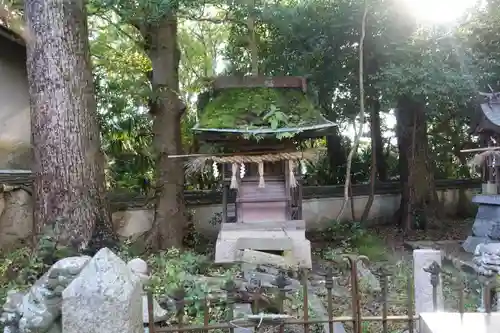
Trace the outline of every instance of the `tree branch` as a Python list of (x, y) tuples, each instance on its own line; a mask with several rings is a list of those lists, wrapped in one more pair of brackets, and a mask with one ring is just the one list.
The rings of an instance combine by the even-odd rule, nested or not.
[(365, 105), (364, 82), (364, 43), (366, 32), (366, 19), (368, 11), (368, 6), (365, 1), (364, 11), (361, 24), (361, 34), (359, 46), (359, 78), (360, 100), (360, 110), (359, 114), (360, 120), (360, 126), (354, 138), (353, 145), (347, 159), (347, 164), (344, 189), (344, 200), (336, 220), (340, 219), (344, 213), (347, 204), (349, 200), (349, 190), (351, 179), (351, 172), (352, 160), (358, 148), (360, 139), (362, 135), (365, 116)]
[[(140, 44), (136, 37), (132, 36), (131, 34), (127, 32), (121, 27), (119, 25), (117, 22), (114, 22), (108, 17), (103, 13), (104, 14), (97, 14), (97, 13), (93, 15), (95, 15), (97, 16), (104, 21), (111, 25), (121, 34), (128, 38), (133, 42), (137, 44)], [(123, 20), (121, 17), (119, 18)]]

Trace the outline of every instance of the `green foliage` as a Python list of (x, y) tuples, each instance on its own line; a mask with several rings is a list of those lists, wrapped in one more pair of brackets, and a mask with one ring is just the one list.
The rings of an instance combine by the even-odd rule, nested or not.
[(325, 238), (334, 243), (330, 247), (323, 251), (322, 256), (326, 259), (339, 259), (339, 256), (344, 253), (355, 253), (359, 255), (367, 256), (371, 261), (376, 262), (387, 260), (387, 249), (384, 243), (378, 238), (370, 233), (358, 223), (352, 222), (345, 222), (331, 221), (328, 227), (321, 231)]
[[(208, 293), (213, 291), (214, 286), (208, 284), (208, 283), (193, 279), (193, 276), (199, 274), (221, 277), (221, 285), (215, 287), (220, 288), (229, 279), (233, 279), (235, 275), (235, 271), (230, 269), (225, 271), (220, 270), (216, 270), (211, 267), (212, 262), (207, 257), (187, 251), (181, 252), (176, 249), (170, 249), (150, 256), (147, 261), (153, 273), (149, 287), (155, 296), (160, 299), (165, 296), (174, 296), (178, 290), (184, 290), (186, 299), (192, 301), (185, 307), (185, 313), (187, 317), (187, 323), (196, 324), (202, 324), (203, 320), (204, 306), (202, 302)], [(218, 321), (223, 320), (226, 315), (226, 306), (218, 304), (211, 309), (211, 320)]]
[[(200, 148), (192, 136), (191, 127), (196, 118), (194, 110), (195, 100), (203, 104), (201, 92), (207, 87), (203, 78), (217, 75), (220, 68), (230, 73), (249, 73), (250, 65), (246, 38), (248, 32), (244, 22), (249, 13), (248, 5), (232, 3), (156, 0), (152, 2), (129, 3), (119, 0), (97, 0), (90, 3), (91, 43), (102, 122), (104, 149), (108, 158), (108, 184), (114, 188), (126, 188), (145, 193), (152, 181), (155, 157), (152, 152), (151, 120), (147, 112), (151, 93), (147, 76), (152, 67), (143, 49), (144, 41), (137, 28), (146, 23), (155, 24), (166, 15), (176, 12), (179, 19), (179, 46), (182, 54), (179, 72), (181, 96), (190, 109), (182, 121), (184, 151), (195, 154)], [(436, 161), (434, 172), (437, 178), (469, 177), (468, 169), (455, 148), (474, 140), (467, 132), (468, 119), (477, 103), (473, 95), (479, 90), (485, 90), (486, 84), (496, 85), (500, 70), (496, 55), (500, 55), (494, 32), (498, 30), (498, 7), (493, 0), (471, 14), (468, 20), (455, 27), (419, 29), (409, 13), (402, 12), (400, 1), (370, 0), (365, 48), (365, 84), (367, 97), (375, 96), (383, 104), (382, 113), (394, 106), (399, 95), (408, 94), (427, 103), (429, 138), (432, 159)], [(251, 12), (256, 16), (260, 73), (266, 75), (302, 75), (306, 76), (323, 114), (342, 128), (344, 123), (351, 120), (358, 111), (358, 53), (357, 45), (364, 1), (314, 1), (257, 2)], [(298, 123), (274, 103), (270, 103), (264, 111), (247, 119), (225, 114), (209, 119), (209, 125), (220, 128), (245, 128), (281, 128)], [(346, 167), (334, 164), (338, 156), (329, 156), (309, 168), (308, 184), (342, 184)], [(366, 149), (353, 161), (354, 183), (368, 181), (370, 149)], [(214, 179), (209, 174), (186, 179), (186, 187), (191, 189), (210, 189), (215, 187)], [(397, 178), (397, 154), (387, 141), (383, 143), (391, 178)], [(349, 149), (349, 140), (343, 139), (345, 150)], [(229, 61), (228, 68), (220, 65)]]
[[(170, 296), (181, 287), (186, 293), (186, 298), (199, 301), (185, 307), (188, 321), (199, 324), (203, 322), (202, 305), (200, 301), (205, 297), (206, 293), (211, 291), (213, 287), (205, 283), (196, 282), (190, 276), (200, 274), (207, 274), (221, 276), (223, 281), (233, 277), (235, 272), (232, 270), (222, 271), (211, 268), (211, 262), (207, 257), (188, 251), (181, 252), (175, 249), (149, 255), (146, 259), (153, 273), (149, 287), (157, 298), (161, 300), (166, 296)], [(75, 254), (61, 248), (54, 252), (47, 253), (55, 248), (54, 243), (49, 236), (41, 240), (39, 248), (32, 250), (26, 247), (6, 252), (0, 252), (0, 303), (4, 304), (7, 291), (14, 289), (22, 291), (26, 290), (39, 278), (59, 259)], [(118, 254), (123, 260), (128, 261), (136, 256), (130, 248), (124, 246)], [(212, 311), (212, 318), (220, 320), (225, 314), (224, 307), (216, 306)]]
[[(309, 186), (322, 186), (338, 184), (344, 184), (345, 180), (346, 165), (341, 165), (335, 168), (331, 167), (330, 156), (324, 154), (314, 163), (308, 163), (307, 172), (304, 178), (304, 185)], [(353, 157), (351, 169), (351, 180), (352, 184), (362, 184), (368, 182), (370, 174), (371, 156), (372, 152), (370, 147), (362, 147), (360, 151)], [(387, 167), (387, 171), (388, 179), (396, 181), (399, 177), (397, 149), (389, 145), (390, 150), (386, 153), (385, 160)], [(350, 143), (348, 139), (343, 142), (345, 149), (349, 150)], [(320, 141), (320, 146), (326, 144)], [(440, 175), (440, 178), (447, 178), (445, 176)]]
[(190, 109), (195, 110), (194, 96), (200, 98), (199, 93), (205, 90), (206, 86), (206, 79), (216, 75), (216, 62), (219, 52), (219, 50), (227, 39), (228, 31), (228, 26), (224, 24), (215, 24), (203, 21), (184, 21), (179, 27), (178, 41), (182, 56), (181, 56), (179, 72), (179, 81), (183, 98), (186, 104), (190, 105)]
[[(213, 251), (215, 247), (214, 241), (196, 229), (191, 212), (189, 212), (188, 217), (188, 222), (184, 229), (183, 236), (184, 234), (183, 244), (184, 248), (190, 249), (196, 251), (196, 253), (202, 253), (209, 256), (213, 255)], [(209, 222), (211, 224), (215, 217), (213, 217)], [(220, 212), (220, 219), (222, 215)]]
[(157, 254), (150, 256), (147, 261), (153, 273), (151, 281), (151, 289), (155, 295), (169, 295), (177, 289), (185, 287), (184, 283), (187, 279), (188, 275), (205, 274), (209, 267), (209, 262), (208, 258), (189, 252), (181, 252), (175, 248), (167, 251), (163, 251)]
[(25, 247), (11, 251), (0, 252), (0, 301), (3, 305), (8, 290), (13, 289), (24, 290), (30, 286), (40, 275), (45, 266), (39, 258), (33, 255), (33, 251), (26, 247)]
[(421, 30), (415, 34), (404, 44), (396, 46), (390, 62), (373, 78), (377, 81), (377, 86), (387, 99), (395, 101), (400, 96), (412, 96), (416, 99), (433, 102), (443, 98), (467, 99), (467, 96), (473, 93), (477, 79), (472, 72), (464, 70), (462, 66), (464, 54), (460, 47), (460, 41), (454, 36), (449, 36), (450, 31), (431, 31)]
[(154, 157), (152, 150), (152, 120), (147, 114), (151, 91), (146, 73), (151, 70), (151, 64), (142, 51), (130, 38), (138, 36), (132, 27), (123, 24), (115, 23), (116, 19), (111, 13), (101, 13), (100, 17), (93, 17), (89, 20), (90, 30), (94, 38), (91, 39), (91, 50), (94, 67), (94, 78), (96, 89), (96, 96), (100, 118), (103, 150), (107, 158), (107, 176), (108, 186), (112, 188), (128, 188), (137, 192), (146, 192), (153, 176)]
[(0, 303), (4, 304), (7, 291), (12, 289), (21, 290), (25, 290), (29, 287), (49, 269), (54, 263), (63, 258), (77, 254), (74, 250), (69, 248), (58, 245), (56, 239), (57, 230), (50, 227), (45, 227), (43, 234), (40, 238), (36, 247), (32, 249), (28, 246), (21, 247), (13, 250), (0, 252)]
[(316, 125), (321, 122), (318, 111), (315, 107), (302, 92), (294, 89), (256, 88), (250, 88), (248, 89), (227, 89), (217, 92), (214, 96), (206, 105), (200, 113), (201, 116), (199, 125), (203, 128), (236, 129), (253, 129), (266, 128), (273, 129), (309, 126)]

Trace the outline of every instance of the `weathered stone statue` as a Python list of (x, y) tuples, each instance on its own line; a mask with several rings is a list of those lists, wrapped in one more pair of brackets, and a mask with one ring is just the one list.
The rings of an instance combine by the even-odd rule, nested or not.
[[(500, 275), (500, 243), (490, 243), (488, 244), (481, 244), (477, 246), (475, 252), (474, 251), (473, 264), (475, 265), (475, 269), (478, 274), (487, 277), (494, 277)], [(490, 296), (491, 298), (491, 304), (497, 304), (495, 308), (491, 310), (497, 311), (500, 310), (500, 305), (497, 300), (500, 299), (499, 297), (498, 290), (492, 288)], [(485, 288), (482, 288), (481, 294), (481, 303), (478, 311), (485, 311), (484, 296)]]
[(486, 276), (493, 276), (499, 274), (500, 270), (500, 243), (490, 243), (488, 244), (481, 244), (477, 246), (474, 253), (473, 262), (475, 266), (475, 270), (480, 274)]
[(6, 302), (3, 308), (3, 312), (1, 316), (0, 320), (5, 327), (4, 329), (4, 333), (18, 333), (18, 328), (19, 320), (21, 319), (21, 315), (18, 310), (21, 306), (24, 294), (16, 291), (12, 290), (7, 292)]
[(61, 312), (61, 298), (62, 292), (78, 275), (91, 258), (87, 256), (81, 256), (79, 257), (69, 257), (58, 261), (38, 280), (35, 283), (25, 295), (15, 291), (9, 291), (6, 303), (3, 308), (3, 312), (0, 318), (0, 320), (5, 326), (4, 333), (43, 333), (48, 332), (53, 333), (60, 332), (60, 325), (58, 322)]
[[(92, 259), (87, 256), (65, 258), (55, 263), (30, 289), (26, 294), (13, 290), (8, 292), (6, 301), (0, 318), (0, 322), (4, 325), (4, 333), (61, 333), (61, 318), (62, 296), (63, 291), (79, 276), (83, 269)], [(150, 280), (147, 263), (141, 259), (137, 258), (128, 262), (127, 267), (141, 282), (145, 286)], [(156, 300), (153, 300), (154, 320), (156, 322), (164, 320), (169, 316), (169, 312), (161, 307)], [(142, 322), (148, 323), (148, 312), (147, 295), (143, 291), (142, 298)], [(102, 281), (87, 281), (86, 284), (95, 284), (102, 283)]]

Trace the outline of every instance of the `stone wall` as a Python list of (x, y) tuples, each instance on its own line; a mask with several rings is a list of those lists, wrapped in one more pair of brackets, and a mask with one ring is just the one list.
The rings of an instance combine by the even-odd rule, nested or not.
[[(333, 197), (331, 198), (319, 198), (307, 199), (303, 201), (303, 215), (308, 229), (320, 229), (328, 226), (329, 222), (335, 219), (340, 211), (344, 199), (340, 197)], [(115, 212), (113, 215), (113, 219), (118, 232), (122, 236), (131, 237), (136, 237), (151, 227), (153, 215), (152, 211), (141, 209), (130, 210)], [(399, 207), (400, 201), (400, 194), (383, 194), (376, 195), (368, 218), (375, 223), (384, 223), (391, 219)], [(218, 231), (218, 226), (209, 222), (216, 214), (222, 212), (222, 205), (216, 204), (214, 205), (202, 205), (194, 207), (190, 209), (196, 229), (205, 235), (215, 236)], [(452, 216), (457, 214), (459, 202), (459, 189), (443, 189), (438, 191), (438, 196), (443, 204), (443, 208), (446, 214)], [(356, 196), (354, 199), (354, 205), (355, 217), (360, 218), (362, 214), (369, 196)], [(472, 196), (478, 192), (478, 189), (464, 189), (467, 202), (471, 203)], [(343, 219), (349, 221), (353, 221), (350, 205), (345, 210)]]
[(24, 47), (0, 35), (0, 141), (0, 169), (30, 169), (31, 164), (30, 131), (30, 106), (27, 77), (25, 66), (25, 51)]
[(17, 189), (12, 191), (0, 193), (0, 248), (6, 248), (13, 244), (15, 244), (20, 240), (28, 239), (31, 235), (33, 230), (32, 197), (29, 193), (21, 189)]
[[(7, 248), (20, 242), (17, 241), (30, 238), (33, 229), (32, 202), (32, 196), (23, 189), (18, 188), (0, 193), (0, 248)], [(152, 228), (153, 214), (152, 210), (136, 208), (117, 211), (113, 212), (113, 222), (115, 229), (122, 239), (136, 239)], [(329, 198), (317, 198), (305, 199), (303, 203), (303, 215), (308, 229), (320, 229), (327, 226), (329, 222), (336, 218), (340, 210), (343, 200), (340, 196)], [(216, 236), (219, 227), (209, 222), (218, 213), (222, 213), (222, 205), (218, 204), (211, 205), (199, 205), (190, 207), (190, 211), (197, 230), (209, 236)], [(376, 223), (382, 223), (390, 220), (399, 206), (400, 196), (396, 194), (380, 194), (375, 197), (368, 219)], [(442, 189), (437, 192), (447, 215), (457, 214), (459, 202), (459, 189)], [(369, 196), (355, 196), (354, 202), (355, 217), (360, 218)], [(467, 202), (471, 202), (472, 195), (479, 189), (462, 189), (467, 197)], [(349, 204), (342, 219), (353, 221)]]

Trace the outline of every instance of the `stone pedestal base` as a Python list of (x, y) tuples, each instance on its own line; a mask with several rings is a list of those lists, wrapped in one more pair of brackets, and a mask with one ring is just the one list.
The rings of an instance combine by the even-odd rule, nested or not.
[(283, 251), (288, 263), (303, 268), (310, 268), (312, 267), (310, 242), (305, 238), (305, 221), (295, 221), (277, 222), (239, 223), (231, 223), (223, 224), (216, 244), (215, 263), (232, 263), (236, 261), (237, 254), (240, 250), (275, 251)]
[(498, 194), (497, 187), (498, 186), (494, 183), (483, 183), (482, 186), (482, 193), (480, 194), (487, 195), (494, 195)]
[(470, 253), (474, 253), (475, 250), (478, 244), (487, 244), (492, 242), (493, 241), (486, 237), (468, 236), (466, 240), (463, 242), (462, 246), (465, 251)]
[(499, 242), (500, 238), (500, 195), (477, 195), (471, 200), (479, 205), (475, 220), (472, 229), (472, 235), (465, 240), (463, 244), (463, 248), (466, 252), (473, 253), (478, 245), (493, 242)]

